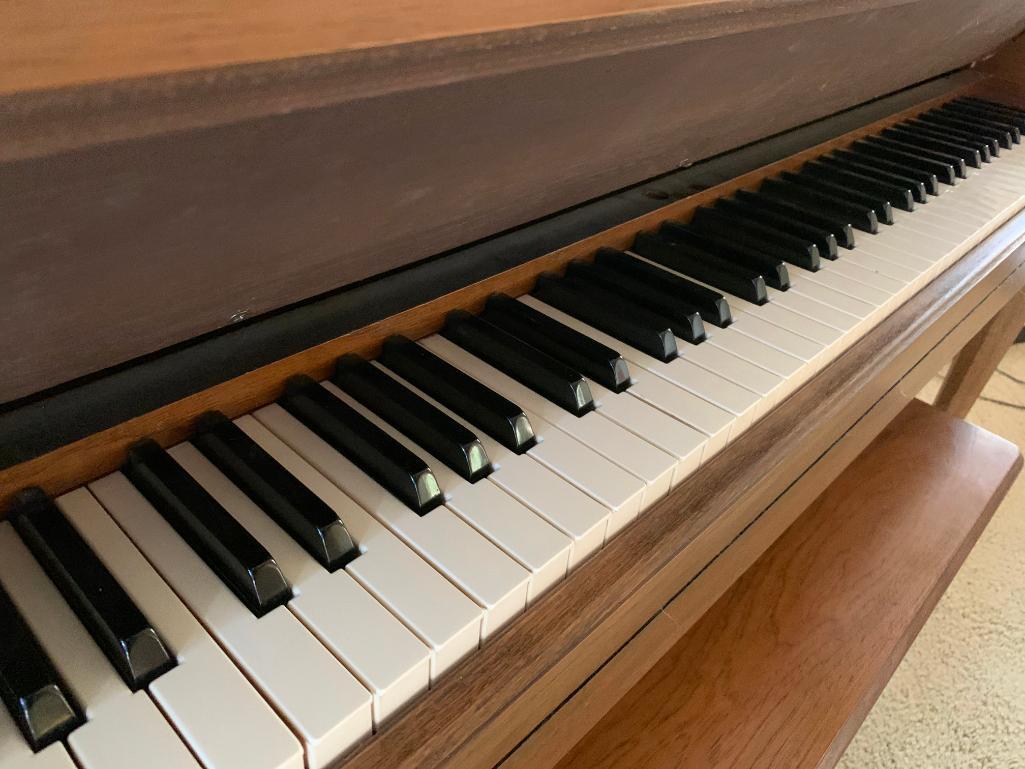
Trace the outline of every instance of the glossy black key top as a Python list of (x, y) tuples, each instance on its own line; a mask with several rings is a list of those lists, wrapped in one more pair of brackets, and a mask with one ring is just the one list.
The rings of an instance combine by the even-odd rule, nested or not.
[(850, 146), (849, 150), (857, 156), (893, 162), (919, 172), (927, 172), (935, 176), (939, 183), (952, 185), (956, 183), (957, 175), (953, 166), (948, 163), (937, 161), (919, 154), (897, 150), (889, 147), (863, 141), (859, 141)]
[(339, 359), (332, 380), (340, 388), (472, 483), (486, 477), (493, 470), (486, 451), (476, 435), (462, 424), (361, 357), (350, 354)]
[(837, 159), (842, 162), (851, 163), (889, 173), (896, 174), (904, 178), (914, 179), (923, 185), (927, 194), (935, 196), (940, 193), (940, 183), (938, 177), (931, 171), (917, 167), (903, 161), (896, 161), (864, 153), (857, 153), (845, 150), (838, 150), (828, 157)]
[(625, 391), (630, 385), (630, 375), (628, 364), (617, 351), (504, 294), (496, 294), (489, 297), (483, 316), (488, 321), (532, 346), (573, 367), (603, 386), (617, 393)]
[(862, 142), (890, 148), (899, 151), (910, 153), (950, 165), (954, 170), (957, 178), (967, 178), (967, 171), (968, 165), (964, 159), (956, 155), (937, 151), (926, 148), (917, 143), (902, 141), (880, 136), (868, 136)]
[(851, 202), (780, 179), (769, 179), (764, 181), (759, 189), (758, 194), (774, 199), (792, 203), (809, 212), (846, 218), (852, 226), (871, 234), (878, 233), (878, 219), (872, 207)]
[(1011, 122), (975, 112), (970, 112), (945, 106), (929, 112), (927, 115), (937, 115), (978, 130), (983, 128), (1008, 133), (1011, 144), (1018, 144), (1021, 140), (1021, 130)]
[(480, 428), (507, 448), (519, 454), (526, 452), (538, 442), (528, 418), (520, 407), (424, 348), (403, 336), (393, 336), (385, 341), (379, 361), (397, 374), (473, 425)]
[(45, 652), (5, 591), (0, 588), (0, 698), (32, 749), (38, 751), (65, 737), (84, 721), (81, 710)]
[(997, 140), (1002, 148), (1011, 149), (1016, 142), (1009, 126), (985, 121), (975, 121), (968, 119), (963, 115), (931, 111), (917, 116), (917, 120), (929, 124), (944, 127), (950, 127)]
[(578, 279), (554, 277), (550, 275), (541, 275), (533, 293), (541, 300), (566, 313), (665, 363), (677, 357), (678, 352), (675, 338), (666, 321), (643, 310), (609, 292), (591, 286)]
[(894, 129), (930, 138), (957, 146), (963, 146), (978, 151), (984, 163), (990, 163), (993, 157), (999, 154), (999, 144), (996, 140), (974, 136), (961, 132), (955, 132), (951, 129), (941, 130), (936, 127), (915, 121), (908, 121), (895, 125)]
[(855, 162), (831, 155), (816, 158), (815, 165), (833, 169), (839, 173), (856, 175), (895, 189), (907, 191), (915, 203), (928, 203), (928, 192), (924, 183), (915, 179), (866, 164)]
[(650, 285), (653, 284), (665, 293), (697, 308), (703, 321), (724, 328), (732, 322), (732, 314), (727, 301), (723, 294), (658, 267), (634, 256), (614, 249), (602, 247), (595, 254), (595, 263), (613, 270), (622, 275), (629, 275)]
[(999, 113), (992, 110), (980, 108), (969, 104), (953, 102), (941, 106), (940, 111), (956, 114), (963, 114), (969, 117), (981, 119), (1000, 124), (1006, 124), (1013, 130), (1025, 129), (1025, 118), (1013, 114)]
[(678, 222), (664, 222), (659, 229), (659, 234), (673, 242), (687, 243), (702, 249), (740, 267), (751, 270), (761, 275), (768, 286), (781, 290), (787, 290), (790, 286), (789, 273), (783, 261), (760, 251), (748, 248), (732, 240), (709, 234)]
[(910, 145), (960, 158), (969, 166), (981, 169), (983, 160), (981, 153), (977, 150), (963, 145), (955, 144), (947, 140), (940, 140), (894, 126), (883, 130), (881, 136)]
[(38, 487), (21, 492), (13, 516), (13, 524), (23, 540), (113, 666), (134, 692), (175, 666), (176, 662), (160, 635), (56, 505)]
[(346, 457), (418, 515), (425, 515), (445, 501), (437, 478), (429, 466), (419, 457), (329, 391), (308, 377), (298, 376), (288, 380), (285, 393), (277, 401), (283, 408)]
[(578, 372), (569, 366), (482, 319), (459, 309), (448, 314), (442, 335), (576, 416), (582, 416), (596, 408), (587, 380)]
[(901, 186), (881, 181), (871, 176), (844, 169), (822, 162), (811, 162), (802, 167), (801, 174), (842, 186), (860, 193), (880, 197), (901, 210), (913, 211), (915, 199), (911, 185)]
[(1012, 115), (1025, 118), (1025, 111), (1012, 106), (989, 100), (971, 96), (965, 96), (954, 99), (954, 103), (961, 103), (973, 105), (984, 110), (1002, 114)]
[(722, 198), (715, 203), (716, 208), (726, 212), (731, 216), (772, 228), (777, 231), (806, 240), (816, 245), (820, 257), (831, 260), (838, 259), (838, 248), (837, 237), (828, 229), (797, 219), (794, 215), (766, 208), (750, 205), (737, 198)]
[(938, 136), (946, 136), (957, 141), (965, 141), (988, 147), (992, 157), (999, 156), (1002, 145), (997, 132), (990, 132), (989, 135), (929, 119), (926, 115), (921, 115), (911, 120), (907, 121), (901, 125), (931, 132)]
[(144, 441), (130, 448), (122, 471), (142, 494), (188, 544), (254, 614), (259, 617), (291, 599), (291, 591), (277, 564), (263, 546), (243, 527), (195, 480), (175, 460), (153, 441)]
[(697, 344), (705, 340), (704, 327), (698, 311), (692, 306), (669, 297), (661, 295), (658, 291), (629, 276), (623, 276), (606, 267), (578, 262), (574, 262), (567, 266), (567, 276), (587, 283), (616, 295), (643, 311), (649, 311), (664, 318), (671, 323), (670, 327), (678, 340), (682, 339), (692, 344)]
[(781, 232), (768, 226), (737, 216), (732, 216), (722, 208), (699, 207), (695, 212), (690, 225), (700, 230), (709, 232), (721, 238), (729, 238), (749, 248), (760, 249), (767, 254), (804, 269), (814, 271), (820, 268), (819, 249), (814, 243), (796, 236)]
[(875, 213), (878, 222), (889, 225), (893, 225), (892, 205), (884, 196), (862, 192), (845, 185), (829, 181), (802, 173), (785, 172), (780, 175), (781, 180), (806, 188), (813, 194), (823, 194), (834, 200), (840, 200), (850, 203), (867, 207)]
[(328, 505), (282, 466), (240, 428), (217, 411), (202, 416), (197, 422), (197, 433), (190, 439), (199, 451), (326, 569), (332, 572), (343, 567), (360, 554), (345, 525)]
[(685, 244), (675, 243), (653, 233), (641, 232), (636, 237), (630, 250), (671, 270), (700, 281), (720, 290), (756, 304), (764, 304), (769, 300), (764, 278), (756, 272), (740, 268), (704, 251)]

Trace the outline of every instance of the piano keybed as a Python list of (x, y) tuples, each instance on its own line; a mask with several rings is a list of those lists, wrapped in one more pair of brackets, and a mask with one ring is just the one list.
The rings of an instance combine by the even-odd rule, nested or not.
[(0, 769), (64, 767), (323, 767), (366, 738), (656, 502), (1025, 206), (1025, 156), (1017, 151), (1025, 113), (963, 97), (697, 212), (692, 219), (640, 234), (628, 251), (601, 250), (592, 262), (571, 263), (564, 276), (543, 275), (530, 296), (493, 296), (479, 315), (452, 312), (442, 332), (417, 340), (393, 338), (376, 361), (343, 358), (329, 382), (295, 378), (278, 401), (232, 421), (210, 415), (189, 440), (165, 450), (151, 442), (133, 448), (123, 469), (51, 500), (29, 489), (0, 528), (0, 611), (9, 630), (0, 641)]

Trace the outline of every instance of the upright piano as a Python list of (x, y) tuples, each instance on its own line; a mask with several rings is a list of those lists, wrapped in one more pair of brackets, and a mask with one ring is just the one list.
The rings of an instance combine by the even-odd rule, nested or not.
[(623, 676), (605, 675), (601, 703), (585, 687), (672, 605), (674, 633), (683, 634), (948, 361), (954, 360), (937, 404), (963, 416), (1025, 317), (1025, 41), (1025, 8), (1013, 0), (568, 0), (564, 2), (220, 4), (189, 0), (173, 5), (57, 2), (8, 6), (0, 36), (0, 352), (0, 769), (479, 769), (556, 764), (658, 656)]

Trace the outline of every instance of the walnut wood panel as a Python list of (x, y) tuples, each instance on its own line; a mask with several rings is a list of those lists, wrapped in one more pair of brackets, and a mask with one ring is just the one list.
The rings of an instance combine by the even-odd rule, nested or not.
[(607, 769), (644, 766), (653, 769), (688, 766), (811, 769), (833, 766), (988, 521), (1021, 466), (1021, 455), (1012, 443), (914, 400), (750, 569), (559, 765), (559, 769)]
[(147, 436), (167, 447), (187, 437), (194, 419), (207, 410), (218, 409), (233, 417), (247, 413), (276, 399), (285, 380), (299, 373), (322, 379), (329, 375), (333, 362), (344, 353), (353, 352), (373, 358), (385, 337), (398, 332), (416, 339), (439, 330), (447, 313), (454, 308), (478, 310), (489, 294), (500, 291), (516, 296), (528, 292), (541, 272), (561, 270), (570, 260), (590, 258), (601, 245), (625, 249), (639, 231), (653, 229), (667, 218), (687, 218), (695, 208), (740, 189), (753, 189), (766, 177), (798, 166), (811, 159), (922, 111), (955, 95), (973, 88), (979, 81), (975, 75), (967, 73), (951, 81), (949, 90), (932, 99), (707, 190), (672, 203), (653, 212), (405, 312), (255, 370), (251, 372), (8, 469), (0, 471), (0, 511), (14, 492), (27, 486), (38, 485), (53, 494), (64, 492), (120, 466), (126, 447)]
[[(989, 51), (1023, 24), (1025, 9), (1015, 0), (921, 0), (888, 7), (693, 39), (617, 50), (618, 27), (606, 31), (613, 47), (555, 64), (523, 59), (500, 71), (478, 64), (503, 61), (503, 51), (483, 47), (472, 61), (432, 49), (416, 59), (380, 54), (380, 67), (395, 67), (390, 90), (379, 84), (385, 76), (366, 63), (349, 67), (308, 57), (293, 62), (281, 73), (196, 78), (193, 83), (119, 80), (93, 99), (54, 90), (12, 97), (0, 105), (0, 169), (5, 216), (0, 219), (0, 357), (5, 363), (0, 402), (22, 397), (487, 236), (956, 68)], [(417, 81), (422, 66), (441, 61), (451, 66), (429, 83)], [(543, 35), (523, 50), (561, 49), (566, 41)], [(370, 91), (353, 92), (340, 85), (374, 81)]]

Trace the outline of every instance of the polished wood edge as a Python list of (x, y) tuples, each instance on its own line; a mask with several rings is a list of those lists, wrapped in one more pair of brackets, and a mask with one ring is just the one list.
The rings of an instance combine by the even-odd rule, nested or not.
[(673, 202), (650, 213), (376, 323), (285, 358), (28, 461), (0, 471), (0, 518), (19, 489), (38, 485), (50, 494), (62, 493), (119, 468), (128, 446), (146, 437), (168, 447), (188, 437), (195, 419), (205, 411), (217, 409), (232, 417), (250, 412), (277, 399), (287, 378), (303, 373), (318, 379), (327, 378), (337, 357), (348, 352), (374, 358), (385, 338), (396, 333), (419, 339), (439, 330), (447, 313), (456, 308), (479, 310), (488, 296), (498, 291), (517, 296), (530, 291), (539, 273), (562, 270), (572, 259), (589, 259), (600, 246), (626, 248), (638, 232), (652, 229), (667, 218), (686, 219), (695, 208), (740, 189), (754, 189), (765, 177), (796, 167), (813, 158), (921, 112), (959, 94), (976, 89), (984, 76), (968, 71), (951, 78), (948, 90), (919, 104), (704, 191)]
[(555, 766), (646, 672), (729, 588), (806, 509), (911, 401), (929, 379), (935, 376), (971, 335), (993, 321), (1018, 294), (1012, 293), (1025, 283), (1025, 265), (1003, 281), (894, 385), (859, 420), (716, 557), (611, 658), (598, 667), (593, 675), (516, 747), (500, 765), (502, 769), (548, 769)]
[(1025, 260), (1025, 213), (1021, 213), (915, 296), (834, 362), (633, 524), (463, 664), (428, 695), (339, 765), (348, 769), (477, 768), (494, 766), (723, 550), (965, 317), (1012, 275), (1020, 291), (1025, 273), (1017, 271)]
[[(322, 3), (313, 1), (315, 13), (305, 14), (300, 6), (283, 24), (270, 24), (258, 11), (204, 7), (199, 20), (190, 20), (189, 2), (169, 18), (164, 7), (150, 1), (116, 21), (86, 17), (56, 33), (45, 21), (54, 9), (27, 3), (10, 17), (0, 59), (0, 119), (0, 160), (20, 159), (94, 144), (211, 126), (382, 95), (690, 41), (741, 34), (850, 14), (869, 14), (916, 0), (685, 0), (665, 2), (575, 2), (571, 8), (549, 3), (504, 3), (479, 13), (480, 4), (455, 3), (442, 14), (430, 3), (412, 4), (387, 21), (381, 9), (356, 2), (332, 7), (325, 16)], [(130, 42), (119, 47), (107, 44), (118, 29)], [(219, 23), (233, 30), (230, 37), (209, 31)], [(149, 5), (158, 17), (146, 18)], [(48, 46), (60, 48), (47, 58)]]

